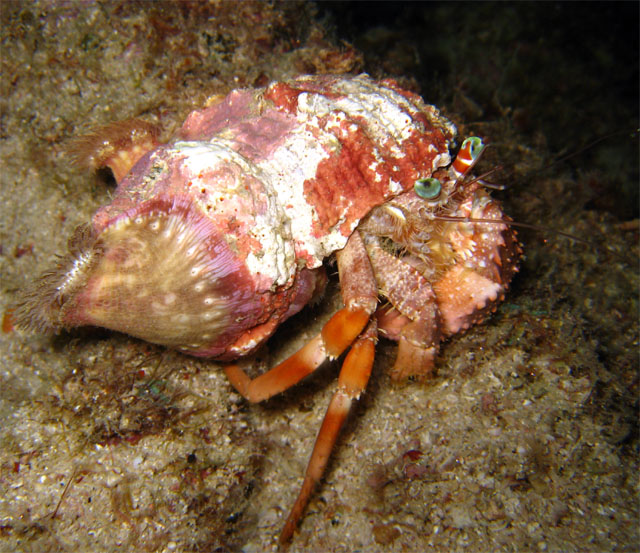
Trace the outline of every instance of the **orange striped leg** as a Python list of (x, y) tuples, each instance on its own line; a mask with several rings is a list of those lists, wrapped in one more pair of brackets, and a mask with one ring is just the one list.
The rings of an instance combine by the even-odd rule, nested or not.
[(337, 259), (343, 300), (346, 307), (337, 312), (324, 326), (321, 333), (290, 357), (266, 373), (252, 380), (238, 365), (226, 366), (225, 371), (232, 386), (244, 397), (252, 402), (263, 401), (289, 388), (311, 373), (326, 360), (338, 357), (357, 337), (365, 327), (377, 304), (377, 287), (368, 256), (357, 230), (349, 239), (345, 248), (337, 253)]
[(343, 364), (338, 381), (338, 388), (332, 397), (316, 440), (315, 445), (308, 464), (303, 483), (298, 496), (291, 510), (279, 539), (280, 544), (285, 544), (290, 541), (316, 484), (323, 475), (330, 455), (354, 399), (358, 399), (368, 382), (374, 359), (377, 328), (374, 318), (363, 333), (352, 347)]
[(360, 335), (345, 359), (339, 378), (338, 389), (333, 396), (319, 432), (308, 466), (302, 488), (288, 518), (280, 537), (280, 543), (284, 544), (290, 540), (317, 481), (321, 478), (338, 434), (349, 411), (352, 401), (358, 398), (368, 382), (374, 357), (374, 345), (377, 335), (377, 326), (375, 320), (371, 320), (364, 333), (360, 334), (376, 309), (378, 292), (371, 264), (360, 234), (356, 231), (350, 237), (344, 249), (336, 253), (343, 301), (346, 307), (337, 312), (322, 329), (321, 333), (288, 359), (264, 374), (252, 380), (237, 366), (226, 367), (226, 372), (231, 384), (249, 401), (262, 401), (288, 388), (316, 369), (325, 359), (337, 357)]
[(362, 309), (351, 309), (347, 307), (338, 311), (325, 325), (319, 335), (314, 338), (294, 354), (274, 368), (252, 380), (238, 365), (232, 365), (225, 367), (225, 372), (231, 384), (243, 397), (252, 402), (259, 402), (267, 399), (291, 387), (312, 372), (324, 362), (327, 357), (332, 358), (338, 357), (353, 341), (360, 334), (370, 317), (370, 313)]

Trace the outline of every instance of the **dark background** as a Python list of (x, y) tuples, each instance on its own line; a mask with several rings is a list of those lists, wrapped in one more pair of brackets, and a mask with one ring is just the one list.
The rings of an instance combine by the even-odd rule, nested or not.
[[(318, 2), (319, 15), (328, 18), (339, 38), (350, 42), (365, 53), (365, 69), (370, 73), (414, 77), (427, 101), (458, 111), (464, 121), (494, 121), (502, 119), (514, 127), (523, 143), (538, 144), (543, 136), (551, 158), (574, 152), (611, 133), (615, 135), (567, 161), (574, 169), (595, 169), (603, 174), (587, 193), (586, 208), (606, 209), (622, 220), (638, 217), (638, 142), (633, 132), (638, 126), (638, 28), (639, 14), (637, 2), (544, 2), (522, 3), (398, 2)], [(626, 177), (619, 180), (612, 177), (621, 173)]]

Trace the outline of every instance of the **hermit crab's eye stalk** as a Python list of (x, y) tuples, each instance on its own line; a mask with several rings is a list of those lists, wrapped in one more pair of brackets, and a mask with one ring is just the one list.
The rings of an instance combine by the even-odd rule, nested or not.
[(432, 178), (424, 178), (416, 180), (414, 186), (414, 190), (419, 197), (425, 199), (429, 200), (433, 200), (439, 197), (441, 192), (441, 185), (440, 181), (436, 178), (430, 177)]
[(454, 161), (450, 167), (450, 175), (452, 179), (458, 180), (467, 174), (479, 159), (485, 148), (485, 146), (481, 138), (473, 136), (464, 140), (460, 149)]

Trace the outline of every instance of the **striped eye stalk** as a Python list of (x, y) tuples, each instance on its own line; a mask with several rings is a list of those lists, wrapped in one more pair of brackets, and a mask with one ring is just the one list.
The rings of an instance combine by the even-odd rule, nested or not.
[(481, 138), (475, 136), (465, 139), (455, 159), (449, 169), (451, 178), (457, 181), (466, 175), (477, 162), (485, 148), (485, 145)]

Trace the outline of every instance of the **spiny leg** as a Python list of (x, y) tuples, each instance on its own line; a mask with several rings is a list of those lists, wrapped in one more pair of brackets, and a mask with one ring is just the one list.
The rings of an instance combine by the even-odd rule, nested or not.
[(357, 400), (366, 387), (370, 376), (375, 354), (375, 344), (377, 337), (377, 329), (375, 319), (373, 319), (351, 348), (342, 366), (338, 382), (338, 388), (332, 397), (321, 426), (307, 467), (303, 483), (298, 496), (292, 508), (279, 538), (280, 544), (285, 544), (290, 541), (312, 493), (317, 483), (323, 475), (330, 455), (342, 427), (350, 410), (353, 400)]
[(377, 290), (374, 276), (367, 254), (359, 234), (355, 232), (349, 239), (345, 248), (337, 253), (338, 268), (343, 300), (345, 307), (337, 312), (324, 326), (322, 332), (290, 357), (264, 374), (252, 379), (237, 365), (226, 366), (225, 371), (231, 384), (243, 397), (252, 402), (263, 401), (289, 388), (317, 369), (328, 358), (336, 358), (352, 343), (365, 327), (377, 305)]
[(377, 309), (376, 318), (380, 334), (399, 343), (395, 361), (390, 373), (393, 380), (399, 380), (414, 377), (425, 379), (431, 377), (435, 364), (435, 360), (438, 350), (438, 342), (433, 340), (433, 327), (427, 322), (420, 319), (413, 321), (403, 314), (391, 304)]
[(436, 296), (428, 280), (414, 267), (408, 262), (385, 251), (374, 237), (369, 237), (366, 246), (374, 271), (380, 293), (393, 305), (394, 309), (381, 311), (378, 317), (381, 330), (386, 332), (390, 338), (398, 340), (399, 346), (395, 364), (391, 371), (392, 378), (399, 379), (413, 376), (428, 377), (432, 370), (441, 338), (441, 322)]

